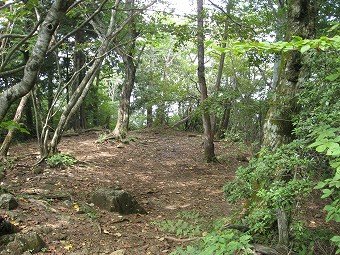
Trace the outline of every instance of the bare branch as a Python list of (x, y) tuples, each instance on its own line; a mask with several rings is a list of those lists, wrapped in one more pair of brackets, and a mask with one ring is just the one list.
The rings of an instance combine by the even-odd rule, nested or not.
[(24, 70), (25, 66), (25, 64), (22, 66), (18, 67), (14, 69), (9, 70), (1, 72), (0, 73), (0, 77), (8, 76), (10, 75), (21, 71)]
[(6, 38), (24, 38), (28, 35), (13, 34), (3, 34), (1, 35), (0, 36), (0, 40)]

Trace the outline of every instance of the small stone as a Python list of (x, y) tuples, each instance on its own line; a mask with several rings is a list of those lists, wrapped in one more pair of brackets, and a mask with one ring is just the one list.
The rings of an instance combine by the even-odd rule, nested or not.
[(126, 250), (124, 249), (120, 249), (122, 250), (118, 250), (111, 253), (110, 255), (125, 255)]
[(124, 144), (122, 143), (120, 143), (115, 147), (120, 148), (124, 148)]
[(32, 168), (32, 173), (35, 174), (42, 174), (44, 171), (43, 167), (38, 165)]
[(7, 210), (12, 210), (17, 208), (18, 206), (18, 204), (16, 200), (12, 194), (4, 194), (0, 195), (0, 208)]

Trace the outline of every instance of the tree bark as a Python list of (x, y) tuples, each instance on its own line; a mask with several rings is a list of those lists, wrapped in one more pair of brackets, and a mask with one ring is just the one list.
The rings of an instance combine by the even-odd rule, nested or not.
[(201, 97), (201, 104), (203, 107), (203, 112), (202, 116), (204, 132), (203, 142), (204, 150), (204, 155), (205, 159), (208, 163), (215, 161), (214, 145), (213, 140), (214, 136), (211, 124), (210, 116), (209, 111), (204, 105), (208, 97), (206, 81), (205, 77), (204, 54), (204, 23), (203, 21), (204, 17), (203, 4), (203, 0), (197, 0), (197, 39), (198, 61), (198, 68), (197, 72), (200, 89)]
[(44, 61), (53, 34), (59, 24), (61, 19), (65, 14), (68, 8), (73, 4), (74, 0), (55, 0), (45, 18), (41, 26), (38, 36), (37, 41), (32, 51), (32, 53), (25, 66), (24, 73), (23, 77), (20, 82), (11, 87), (0, 94), (0, 121), (2, 121), (6, 114), (11, 104), (18, 99), (29, 93), (35, 84), (35, 80)]

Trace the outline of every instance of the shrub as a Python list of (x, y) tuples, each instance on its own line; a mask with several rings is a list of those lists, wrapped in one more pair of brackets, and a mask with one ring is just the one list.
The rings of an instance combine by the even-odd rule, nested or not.
[(56, 154), (47, 158), (46, 161), (47, 164), (52, 167), (65, 167), (74, 165), (77, 161), (74, 157), (71, 156), (66, 154), (65, 154), (60, 153)]

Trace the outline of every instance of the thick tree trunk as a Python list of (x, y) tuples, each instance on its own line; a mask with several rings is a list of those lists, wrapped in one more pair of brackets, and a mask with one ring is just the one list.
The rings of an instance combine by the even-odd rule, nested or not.
[[(282, 55), (281, 58), (280, 69), (278, 73), (278, 80), (274, 98), (268, 111), (265, 123), (264, 124), (264, 135), (262, 147), (272, 150), (276, 150), (279, 146), (290, 142), (293, 138), (292, 133), (293, 129), (292, 116), (298, 112), (296, 97), (300, 85), (304, 83), (308, 75), (308, 68), (304, 63), (300, 52), (289, 52)], [(314, 38), (315, 30), (315, 5), (314, 0), (291, 0), (288, 5), (288, 20), (286, 40), (291, 40), (293, 36), (299, 36), (306, 39)]]
[[(203, 105), (208, 97), (207, 88), (205, 77), (204, 54), (204, 32), (203, 15), (204, 17), (203, 8), (203, 0), (197, 0), (197, 39), (198, 61), (198, 67), (197, 74), (200, 87), (201, 99), (201, 104)], [(214, 144), (213, 142), (214, 136), (211, 124), (209, 110), (203, 107), (203, 112), (202, 116), (204, 132), (203, 142), (205, 159), (207, 162), (211, 162), (215, 161)]]
[[(301, 85), (307, 80), (309, 68), (303, 60), (303, 57), (299, 51), (284, 53), (281, 57), (281, 62), (279, 66), (277, 86), (275, 88), (275, 95), (270, 105), (264, 126), (264, 135), (262, 147), (274, 151), (283, 144), (291, 142), (293, 138), (292, 132), (294, 127), (292, 122), (292, 118), (299, 110), (297, 104), (297, 94)], [(305, 39), (310, 39), (314, 37), (315, 31), (315, 19), (316, 15), (315, 8), (315, 0), (290, 0), (288, 3), (288, 17), (286, 39), (288, 41), (292, 40), (292, 36), (299, 36)], [(288, 223), (288, 215), (284, 208), (278, 208), (277, 213), (279, 236), (279, 245), (288, 251), (289, 244)]]
[(35, 83), (35, 80), (44, 61), (50, 42), (55, 31), (59, 24), (61, 19), (74, 1), (75, 0), (55, 0), (46, 16), (44, 21), (41, 26), (38, 36), (37, 41), (33, 49), (30, 57), (25, 66), (24, 75), (20, 82), (16, 84), (12, 87), (6, 90), (0, 94), (0, 121), (2, 121), (10, 106), (14, 101), (22, 97), (31, 91)]
[[(14, 134), (15, 130), (9, 130), (1, 146), (0, 151), (0, 157), (6, 157)], [(23, 97), (22, 97), (18, 107), (17, 108), (14, 119), (12, 120), (14, 121), (18, 123), (19, 123), (20, 119), (21, 119), (22, 113), (27, 103), (30, 94), (31, 93), (27, 94)]]

